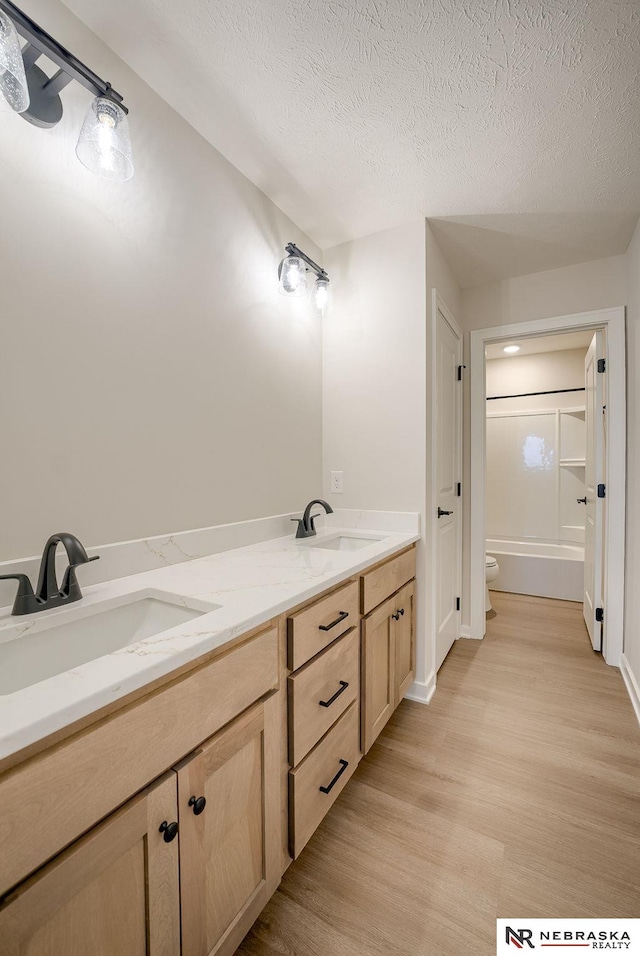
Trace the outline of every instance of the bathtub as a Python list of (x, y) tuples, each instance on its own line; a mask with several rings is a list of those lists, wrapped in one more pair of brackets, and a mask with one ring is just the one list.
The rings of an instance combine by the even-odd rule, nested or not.
[(495, 590), (583, 602), (584, 589), (584, 547), (576, 544), (564, 544), (527, 541), (513, 541), (502, 539), (486, 539), (486, 553), (495, 556), (500, 567), (498, 578), (489, 586)]

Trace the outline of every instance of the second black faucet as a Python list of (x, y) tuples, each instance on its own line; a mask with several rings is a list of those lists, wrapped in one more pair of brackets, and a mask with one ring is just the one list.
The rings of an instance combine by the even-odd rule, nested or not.
[(311, 511), (314, 505), (319, 505), (323, 507), (328, 514), (333, 513), (333, 508), (325, 501), (321, 499), (314, 499), (306, 506), (302, 519), (290, 519), (298, 522), (296, 538), (305, 538), (313, 536), (317, 533), (315, 528), (314, 519), (320, 515), (318, 514), (311, 515)]

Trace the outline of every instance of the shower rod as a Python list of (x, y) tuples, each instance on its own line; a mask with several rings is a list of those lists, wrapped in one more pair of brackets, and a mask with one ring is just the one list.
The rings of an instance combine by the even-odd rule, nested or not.
[(504, 399), (530, 397), (546, 395), (570, 393), (571, 392), (585, 392), (586, 390), (584, 386), (579, 388), (561, 389), (545, 391), (541, 391), (509, 395), (487, 396), (486, 400), (489, 401)]

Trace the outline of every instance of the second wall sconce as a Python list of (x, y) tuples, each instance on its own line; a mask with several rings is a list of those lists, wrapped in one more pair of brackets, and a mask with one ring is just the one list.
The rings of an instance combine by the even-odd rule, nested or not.
[[(80, 132), (76, 152), (79, 161), (93, 173), (114, 181), (123, 181), (132, 177), (134, 171), (128, 119), (122, 96), (53, 38), (9, 0), (0, 0), (0, 109), (15, 111), (33, 125), (43, 128), (52, 128), (62, 119), (63, 109), (60, 93), (72, 80), (76, 80), (94, 95)], [(59, 68), (51, 78), (35, 63), (43, 54)], [(21, 50), (18, 34), (28, 41)]]
[(323, 311), (329, 300), (330, 288), (329, 277), (325, 270), (311, 259), (293, 243), (288, 243), (285, 247), (287, 255), (281, 262), (278, 269), (279, 283), (279, 292), (284, 295), (295, 297), (302, 297), (308, 295), (307, 271), (312, 271), (316, 276), (314, 292), (314, 300), (319, 312)]

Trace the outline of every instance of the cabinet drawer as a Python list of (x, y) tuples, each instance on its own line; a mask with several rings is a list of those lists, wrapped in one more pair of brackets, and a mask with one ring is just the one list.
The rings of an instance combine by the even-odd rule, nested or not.
[(315, 744), (359, 695), (359, 633), (355, 627), (294, 674), (288, 678), (289, 712), (289, 761), (292, 766), (296, 766)]
[(355, 770), (360, 759), (358, 705), (355, 701), (329, 732), (302, 762), (298, 767), (289, 773), (290, 806), (290, 851), (295, 860), (325, 815), (342, 791)]
[(301, 666), (344, 633), (358, 623), (358, 583), (355, 581), (332, 591), (309, 606), (288, 617), (288, 666), (290, 670), (295, 670)]
[(265, 632), (187, 674), (150, 695), (0, 777), (0, 839), (4, 850), (0, 856), (0, 895), (95, 824), (274, 687), (278, 686), (278, 631), (274, 629)]
[(415, 577), (415, 547), (400, 554), (369, 572), (365, 572), (361, 577), (361, 612), (366, 615), (403, 585)]

